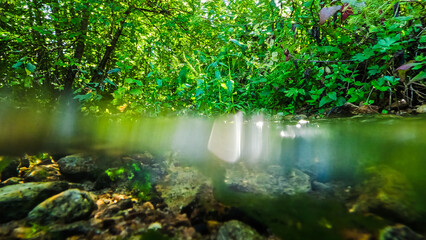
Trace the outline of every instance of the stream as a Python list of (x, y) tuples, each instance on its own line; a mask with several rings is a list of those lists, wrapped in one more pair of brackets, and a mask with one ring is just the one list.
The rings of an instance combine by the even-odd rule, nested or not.
[[(426, 166), (426, 115), (403, 117), (389, 115), (357, 116), (350, 118), (314, 119), (266, 119), (263, 115), (244, 116), (240, 113), (215, 119), (191, 118), (124, 119), (112, 116), (93, 118), (66, 111), (56, 114), (43, 113), (35, 111), (15, 111), (0, 109), (0, 156), (0, 173), (5, 170), (10, 162), (18, 161), (18, 173), (8, 179), (2, 175), (0, 185), (0, 204), (10, 206), (0, 210), (9, 214), (1, 220), (0, 239), (53, 239), (80, 236), (72, 239), (120, 239), (124, 238), (149, 239), (171, 238), (176, 239), (423, 239), (426, 233), (426, 179), (424, 173)], [(71, 228), (64, 231), (58, 230), (74, 224), (57, 217), (47, 223), (34, 216), (34, 207), (48, 206), (40, 200), (19, 216), (13, 215), (13, 201), (7, 202), (13, 191), (12, 187), (31, 183), (60, 182), (64, 181), (69, 185), (57, 193), (74, 188), (90, 193), (95, 206), (72, 222), (86, 221), (91, 227), (85, 230)], [(104, 214), (106, 210), (127, 199), (131, 199), (133, 207), (121, 209), (115, 213)], [(34, 234), (18, 234), (12, 229), (29, 228)], [(49, 173), (34, 179), (35, 170), (40, 167)], [(49, 231), (42, 227), (34, 230), (34, 223), (50, 226)], [(147, 196), (135, 198), (135, 185), (140, 194)], [(100, 180), (105, 178), (105, 171), (109, 177), (107, 184)], [(22, 167), (25, 158), (30, 162), (28, 166)], [(120, 193), (121, 200), (111, 200)], [(73, 161), (70, 168), (66, 166), (68, 160)], [(178, 218), (185, 218), (185, 223), (179, 223)], [(150, 215), (146, 213), (149, 202)], [(134, 216), (134, 212), (144, 212)]]

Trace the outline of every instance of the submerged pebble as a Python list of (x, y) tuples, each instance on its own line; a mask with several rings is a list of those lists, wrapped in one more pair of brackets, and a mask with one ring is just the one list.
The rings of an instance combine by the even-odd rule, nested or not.
[(89, 216), (96, 206), (94, 202), (88, 193), (77, 189), (70, 189), (47, 199), (41, 203), (28, 213), (28, 220), (32, 221), (44, 223), (55, 222), (71, 222), (85, 218)]

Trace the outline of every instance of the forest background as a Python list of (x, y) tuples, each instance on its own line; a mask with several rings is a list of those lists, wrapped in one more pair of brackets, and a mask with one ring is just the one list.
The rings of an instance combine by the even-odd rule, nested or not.
[(309, 1), (229, 0), (135, 0), (129, 1), (106, 0), (1, 0), (0, 9), (0, 101), (12, 103), (22, 107), (38, 104), (48, 107), (62, 98), (71, 97), (85, 113), (118, 114), (124, 113), (150, 116), (195, 114), (208, 116), (239, 111), (250, 113), (261, 112), (284, 115), (297, 113), (324, 114), (328, 109), (348, 103), (377, 105), (383, 113), (387, 113), (392, 103), (403, 99), (411, 106), (423, 104), (426, 93), (426, 3), (420, 0), (388, 1), (367, 0), (363, 1), (349, 0), (342, 1), (314, 0)]

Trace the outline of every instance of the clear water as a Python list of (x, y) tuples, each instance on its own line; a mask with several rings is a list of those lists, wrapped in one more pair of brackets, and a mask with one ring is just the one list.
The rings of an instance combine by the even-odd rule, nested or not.
[[(82, 117), (74, 112), (66, 111), (54, 114), (35, 112), (25, 112), (0, 109), (0, 155), (45, 152), (55, 153), (96, 152), (111, 154), (121, 154), (148, 150), (155, 154), (161, 154), (170, 150), (179, 152), (183, 164), (194, 166), (213, 179), (216, 198), (225, 204), (242, 210), (259, 231), (269, 231), (286, 239), (342, 239), (345, 234), (377, 233), (381, 227), (400, 221), (394, 218), (380, 218), (360, 212), (352, 212), (348, 203), (329, 197), (322, 197), (308, 192), (289, 196), (271, 196), (264, 194), (234, 191), (225, 184), (225, 171), (234, 165), (242, 163), (260, 169), (267, 169), (270, 165), (281, 166), (286, 175), (296, 168), (308, 173), (313, 181), (326, 184), (339, 183), (347, 188), (374, 185), (374, 182), (368, 182), (371, 176), (386, 174), (387, 169), (397, 173), (394, 177), (404, 182), (403, 187), (408, 186), (410, 194), (397, 196), (402, 205), (410, 205), (409, 211), (414, 212), (419, 218), (411, 222), (405, 219), (401, 222), (408, 224), (420, 233), (425, 234), (426, 191), (423, 189), (426, 184), (426, 115), (403, 118), (392, 116), (382, 116), (288, 122), (264, 120), (262, 116), (246, 118), (239, 114), (218, 119), (214, 121), (200, 118), (126, 119), (111, 116), (99, 118)], [(346, 200), (356, 202), (355, 198)], [(408, 189), (401, 189), (402, 193)]]

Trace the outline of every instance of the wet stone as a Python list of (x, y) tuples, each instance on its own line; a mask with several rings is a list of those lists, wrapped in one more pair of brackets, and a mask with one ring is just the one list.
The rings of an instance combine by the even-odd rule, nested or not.
[(70, 189), (47, 199), (34, 208), (28, 215), (28, 220), (43, 223), (55, 222), (55, 221), (68, 223), (88, 217), (95, 208), (95, 203), (87, 192), (81, 191), (77, 189)]
[(89, 156), (75, 155), (71, 155), (62, 158), (58, 160), (59, 169), (62, 175), (67, 178), (73, 181), (92, 180), (96, 180), (96, 175), (99, 169), (95, 164), (93, 158)]
[(68, 224), (57, 224), (50, 226), (48, 232), (48, 236), (52, 239), (66, 239), (67, 237), (76, 236), (82, 236), (86, 237), (89, 235), (95, 234), (99, 234), (100, 232), (101, 231), (91, 226), (89, 222), (83, 221), (78, 221), (80, 222), (76, 222)]
[(420, 217), (416, 208), (415, 200), (416, 198), (416, 193), (405, 176), (396, 170), (384, 165), (380, 166), (372, 167), (366, 170), (370, 175), (359, 188), (359, 196), (353, 205), (350, 211), (355, 212), (367, 213), (370, 212), (381, 216), (399, 221), (410, 222), (414, 221)]
[(225, 223), (219, 228), (216, 240), (257, 240), (264, 239), (258, 232), (249, 226), (243, 223), (236, 220), (232, 220)]
[(19, 177), (12, 177), (3, 182), (2, 183), (4, 186), (9, 185), (17, 184), (22, 183), (23, 183), (24, 179)]
[(179, 212), (181, 208), (185, 207), (195, 199), (198, 192), (200, 188), (203, 184), (211, 184), (209, 180), (197, 170), (193, 168), (173, 167), (170, 170), (170, 174), (166, 176), (165, 180), (156, 185), (156, 189), (161, 195), (165, 202), (168, 206), (170, 210), (174, 211)]
[(6, 165), (0, 172), (0, 181), (4, 181), (9, 178), (13, 177), (17, 177), (19, 172), (18, 169), (19, 164), (20, 164), (19, 160), (15, 158), (5, 157), (0, 156), (0, 161), (1, 163)]
[(399, 224), (394, 226), (389, 226), (385, 228), (380, 231), (380, 240), (424, 240), (423, 236), (419, 234), (418, 234), (408, 227), (404, 225)]
[(29, 211), (42, 201), (68, 188), (68, 184), (65, 182), (51, 182), (39, 183), (34, 182), (30, 183), (27, 183), (11, 185), (0, 188), (0, 222), (6, 222), (12, 220), (19, 219), (25, 217)]
[(284, 170), (280, 165), (271, 165), (266, 168), (249, 167), (242, 163), (234, 165), (226, 170), (225, 181), (228, 187), (236, 191), (254, 193), (268, 195), (293, 195), (295, 194), (309, 192), (311, 189), (310, 176), (297, 169), (293, 169), (287, 173)]
[(26, 182), (33, 182), (52, 181), (57, 181), (60, 179), (60, 175), (59, 170), (56, 164), (55, 165), (51, 164), (53, 165), (43, 165), (35, 166), (28, 171), (25, 175), (24, 178)]

